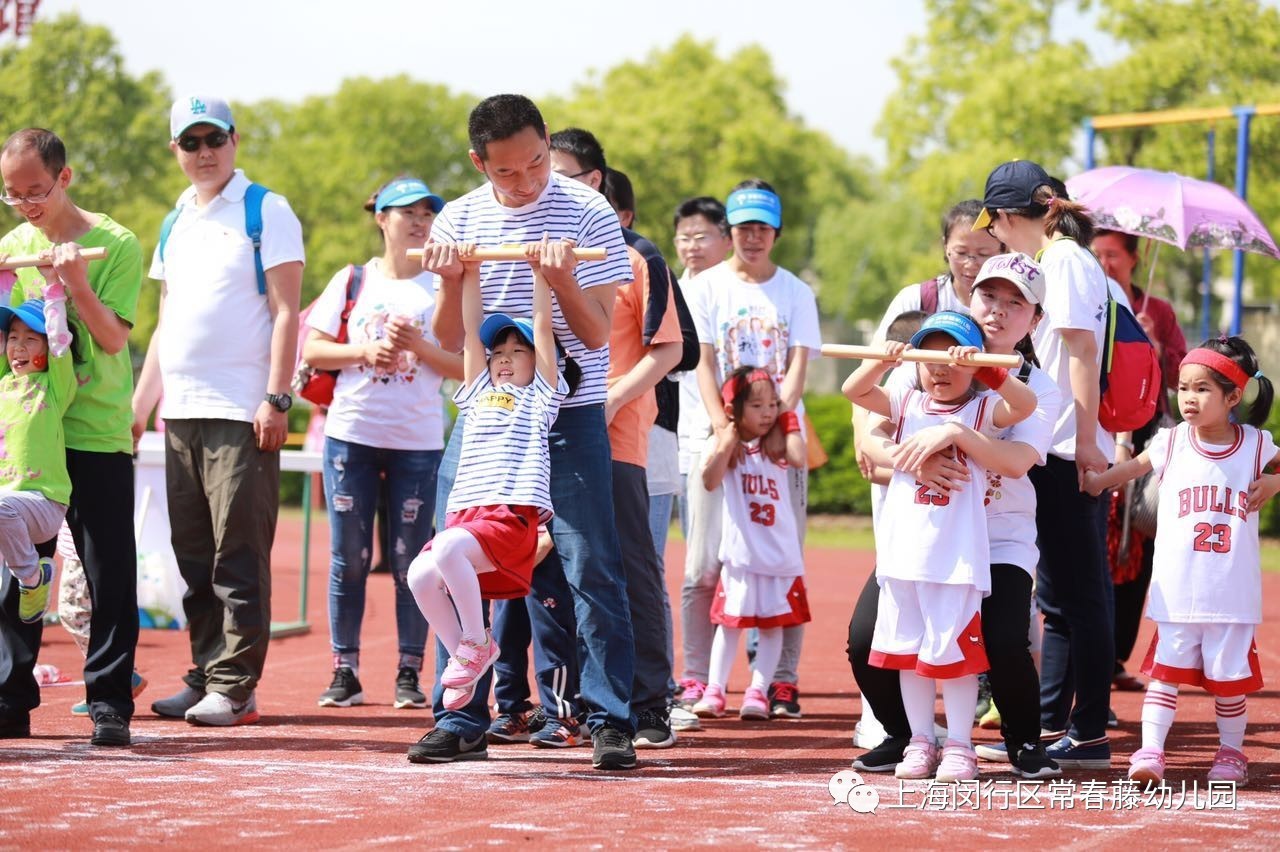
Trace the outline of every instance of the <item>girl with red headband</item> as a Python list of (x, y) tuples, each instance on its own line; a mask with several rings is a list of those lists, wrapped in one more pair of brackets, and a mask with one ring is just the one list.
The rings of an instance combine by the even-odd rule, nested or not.
[[(1142, 454), (1101, 474), (1087, 474), (1084, 488), (1095, 495), (1153, 470), (1160, 481), (1154, 565), (1147, 616), (1157, 623), (1157, 632), (1141, 671), (1150, 676), (1142, 717), (1142, 746), (1130, 759), (1129, 779), (1147, 783), (1161, 783), (1165, 767), (1164, 745), (1176, 711), (1178, 684), (1199, 685), (1214, 696), (1220, 743), (1207, 779), (1245, 785), (1248, 761), (1242, 750), (1247, 719), (1245, 695), (1263, 686), (1253, 634), (1261, 619), (1261, 586), (1257, 510), (1280, 489), (1280, 476), (1263, 473), (1280, 454), (1270, 433), (1260, 428), (1269, 415), (1274, 393), (1272, 384), (1261, 372), (1256, 354), (1244, 340), (1234, 337), (1206, 341), (1181, 360), (1177, 400), (1183, 422), (1156, 433)], [(1251, 379), (1258, 391), (1246, 414), (1241, 401)]]
[[(692, 711), (706, 719), (725, 715), (726, 688), (743, 628), (758, 627), (759, 638), (749, 686), (746, 690), (738, 713), (742, 719), (769, 720), (770, 708), (766, 690), (782, 654), (783, 628), (808, 622), (810, 618), (803, 580), (803, 559), (788, 487), (788, 467), (803, 466), (807, 458), (798, 415), (793, 411), (782, 411), (776, 384), (765, 369), (745, 365), (733, 371), (721, 389), (726, 425), (717, 428), (715, 447), (703, 465), (703, 486), (712, 492), (723, 483), (722, 534), (718, 557), (723, 566), (711, 611), (711, 621), (717, 625), (712, 645), (707, 686)], [(761, 440), (777, 422), (786, 436), (786, 458), (777, 462), (762, 451)]]

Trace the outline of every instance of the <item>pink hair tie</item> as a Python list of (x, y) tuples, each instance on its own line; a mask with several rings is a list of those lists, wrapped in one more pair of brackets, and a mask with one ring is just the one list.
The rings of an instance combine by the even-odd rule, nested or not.
[(1248, 380), (1248, 376), (1242, 368), (1233, 360), (1213, 350), (1206, 348), (1196, 348), (1189, 351), (1180, 363), (1180, 367), (1192, 364), (1204, 366), (1214, 370), (1231, 382), (1240, 390), (1244, 389)]

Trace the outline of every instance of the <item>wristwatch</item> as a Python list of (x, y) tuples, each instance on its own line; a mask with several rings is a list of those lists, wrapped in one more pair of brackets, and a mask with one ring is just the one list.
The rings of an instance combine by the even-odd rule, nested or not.
[(291, 396), (287, 393), (278, 393), (280, 394), (267, 393), (264, 400), (282, 413), (289, 411), (292, 406), (293, 401)]

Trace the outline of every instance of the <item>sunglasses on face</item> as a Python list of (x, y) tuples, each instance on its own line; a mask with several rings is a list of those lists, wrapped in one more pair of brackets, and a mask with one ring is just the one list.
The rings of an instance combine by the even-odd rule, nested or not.
[(192, 153), (197, 152), (203, 144), (211, 150), (223, 147), (230, 139), (230, 133), (220, 130), (216, 130), (202, 136), (184, 135), (177, 140), (178, 147), (185, 152)]

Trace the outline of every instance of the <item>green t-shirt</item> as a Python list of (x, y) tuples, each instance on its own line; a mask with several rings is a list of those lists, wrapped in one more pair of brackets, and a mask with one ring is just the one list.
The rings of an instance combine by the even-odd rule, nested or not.
[[(96, 452), (132, 452), (132, 419), (133, 370), (128, 345), (114, 355), (107, 354), (96, 345), (69, 298), (68, 320), (75, 337), (75, 375), (79, 388), (64, 420), (66, 447), (77, 450)], [(107, 247), (109, 252), (107, 259), (88, 263), (88, 276), (91, 287), (102, 303), (132, 327), (142, 283), (142, 251), (135, 234), (100, 213), (100, 222), (76, 241), (82, 248)], [(29, 223), (24, 223), (0, 239), (0, 251), (13, 255), (35, 254), (51, 246), (43, 233)], [(42, 298), (39, 275), (34, 268), (19, 270), (12, 301), (15, 305), (32, 298)]]
[(9, 372), (7, 359), (0, 359), (0, 491), (40, 491), (50, 500), (66, 505), (70, 502), (71, 483), (67, 468), (64, 433), (64, 416), (76, 395), (77, 383), (69, 350), (62, 357), (50, 358), (47, 370), (20, 376)]

